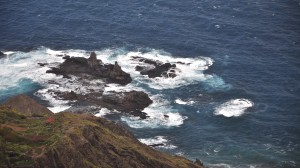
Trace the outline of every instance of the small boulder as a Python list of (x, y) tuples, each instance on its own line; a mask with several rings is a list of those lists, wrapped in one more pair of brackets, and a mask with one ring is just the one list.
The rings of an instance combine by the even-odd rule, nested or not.
[(39, 63), (37, 64), (43, 67), (46, 65), (48, 65), (48, 63)]
[(129, 114), (137, 117), (140, 117), (140, 119), (145, 119), (149, 117), (147, 114), (148, 113), (143, 112), (139, 110), (136, 110), (129, 112)]
[(153, 102), (146, 93), (138, 91), (131, 91), (124, 94), (126, 94), (122, 101), (122, 103), (124, 106), (131, 107), (132, 110), (132, 106), (135, 109), (143, 109), (148, 106)]

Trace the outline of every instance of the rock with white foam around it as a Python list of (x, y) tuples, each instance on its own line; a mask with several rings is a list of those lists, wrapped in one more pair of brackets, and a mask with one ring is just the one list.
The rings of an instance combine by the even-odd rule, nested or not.
[(116, 63), (114, 65), (112, 64), (108, 64), (104, 65), (101, 60), (98, 60), (96, 55), (93, 51), (88, 59), (80, 57), (74, 57), (66, 58), (64, 62), (57, 67), (52, 68), (52, 69), (47, 71), (47, 73), (53, 73), (58, 75), (62, 75), (67, 78), (71, 76), (76, 76), (86, 78), (88, 77), (94, 79), (102, 79), (108, 83), (115, 83), (123, 85), (125, 85), (131, 82), (132, 80), (131, 76), (127, 73), (122, 70), (120, 66)]
[(135, 70), (140, 72), (143, 75), (148, 75), (149, 78), (161, 77), (172, 78), (176, 77), (176, 73), (174, 69), (176, 68), (176, 64), (164, 63), (159, 61), (155, 61), (153, 60), (140, 57), (133, 57), (133, 59), (136, 59), (140, 61), (138, 62), (142, 62), (151, 66), (152, 67), (144, 66), (139, 66), (139, 65), (135, 67)]
[(5, 54), (0, 51), (0, 59), (6, 56)]

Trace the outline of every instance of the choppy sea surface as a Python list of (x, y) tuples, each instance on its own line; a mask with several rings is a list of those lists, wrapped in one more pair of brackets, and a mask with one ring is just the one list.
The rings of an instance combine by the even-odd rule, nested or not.
[[(48, 90), (75, 90), (81, 93), (87, 92), (89, 88), (122, 91), (134, 89), (147, 92), (155, 102), (144, 110), (151, 117), (146, 120), (141, 120), (104, 109), (94, 112), (98, 116), (102, 116), (123, 124), (131, 130), (141, 142), (148, 144), (165, 144), (157, 149), (192, 159), (199, 158), (207, 167), (242, 167), (267, 167), (300, 167), (300, 31), (300, 0), (244, 1), (190, 0), (184, 1), (176, 0), (170, 1), (164, 0), (84, 1), (32, 0), (0, 1), (0, 51), (6, 54), (0, 61), (0, 102), (5, 102), (9, 97), (22, 93), (27, 94), (39, 99), (53, 111), (57, 112), (68, 109), (70, 106), (67, 101), (57, 100)], [(51, 66), (55, 66), (64, 60), (56, 54), (67, 54), (72, 56), (87, 57), (91, 51), (96, 51), (99, 60), (110, 63), (117, 61), (134, 79), (132, 83), (124, 87), (112, 84), (102, 88), (97, 88), (99, 81), (91, 81), (83, 87), (81, 83), (76, 83), (76, 78), (68, 79), (45, 73)], [(177, 77), (151, 79), (136, 72), (134, 68), (138, 63), (130, 59), (131, 56), (139, 56), (165, 62), (186, 62), (177, 66)], [(43, 67), (39, 66), (40, 62), (49, 64)], [(58, 85), (53, 84), (53, 80), (57, 81)]]

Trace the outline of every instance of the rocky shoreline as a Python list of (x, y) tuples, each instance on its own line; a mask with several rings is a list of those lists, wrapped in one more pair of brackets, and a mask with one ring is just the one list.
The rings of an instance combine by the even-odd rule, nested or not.
[[(111, 91), (107, 94), (104, 94), (104, 89), (94, 91), (90, 89), (89, 93), (79, 93), (74, 90), (70, 91), (53, 91), (57, 99), (71, 101), (73, 102), (72, 107), (81, 106), (90, 106), (99, 107), (98, 110), (105, 108), (112, 111), (116, 110), (116, 111), (144, 119), (148, 118), (147, 114), (143, 110), (153, 102), (145, 92), (135, 90), (119, 92)], [(82, 83), (85, 81), (96, 80), (98, 79), (103, 81), (102, 86), (113, 83), (125, 86), (133, 81), (129, 73), (124, 72), (117, 62), (113, 64), (105, 64), (101, 59), (97, 59), (96, 52), (91, 52), (89, 58), (77, 57), (71, 57), (67, 55), (56, 55), (63, 58), (64, 62), (55, 67), (52, 67), (45, 72), (63, 76), (63, 78), (68, 79), (76, 77), (77, 82)], [(164, 63), (136, 56), (131, 59), (144, 63), (149, 66), (136, 66), (135, 69), (143, 75), (148, 75), (149, 78), (159, 77), (174, 78), (176, 75), (175, 70), (176, 64)], [(39, 63), (40, 66), (48, 65), (45, 63)]]
[(42, 106), (26, 95), (20, 95), (11, 98), (5, 103), (0, 106), (0, 167), (37, 167), (50, 168), (54, 167), (65, 168), (79, 167), (84, 168), (97, 167), (118, 168), (129, 167), (178, 168), (203, 168), (202, 164), (198, 159), (194, 162), (179, 156), (172, 156), (158, 151), (140, 142), (128, 131), (122, 127), (114, 123), (103, 118), (96, 117), (89, 114), (80, 114), (65, 112), (54, 114), (50, 112), (47, 108)]

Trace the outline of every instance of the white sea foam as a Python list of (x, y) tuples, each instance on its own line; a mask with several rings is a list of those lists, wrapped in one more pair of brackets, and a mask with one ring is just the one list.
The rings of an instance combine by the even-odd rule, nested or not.
[(6, 52), (2, 52), (6, 55), (10, 55), (16, 52), (11, 51), (8, 51)]
[(183, 105), (191, 105), (195, 103), (195, 101), (191, 100), (183, 101), (182, 99), (178, 98), (175, 100), (175, 103)]
[(19, 64), (10, 64), (5, 66), (12, 67), (25, 67), (29, 65), (26, 63), (21, 63)]
[[(158, 50), (153, 50), (150, 52), (145, 53), (137, 52), (130, 52), (123, 54), (117, 56), (116, 59), (125, 71), (130, 73), (137, 80), (141, 83), (147, 84), (149, 87), (160, 90), (165, 89), (170, 89), (175, 88), (186, 85), (189, 85), (197, 82), (204, 81), (213, 77), (212, 75), (208, 75), (203, 73), (203, 71), (208, 69), (213, 63), (212, 59), (207, 57), (185, 58), (180, 58), (171, 56)], [(132, 59), (135, 57), (139, 57), (157, 61), (159, 63), (172, 63), (170, 64), (176, 63), (176, 68), (173, 68), (177, 76), (173, 78), (162, 77), (150, 78), (148, 76), (140, 75), (139, 71), (134, 70), (137, 65), (150, 68), (153, 66), (139, 61), (139, 59)]]
[(206, 164), (207, 167), (212, 168), (265, 168), (266, 166), (259, 165), (247, 164), (242, 164), (242, 165), (240, 164), (236, 165), (232, 165), (224, 163), (219, 163), (215, 164)]
[(130, 127), (135, 128), (143, 128), (147, 127), (150, 128), (167, 127), (178, 126), (182, 125), (184, 121), (188, 117), (182, 115), (170, 106), (170, 102), (162, 98), (161, 99), (161, 95), (157, 95), (149, 97), (154, 101), (149, 107), (145, 108), (143, 112), (146, 112), (149, 117), (149, 118), (142, 120), (137, 117), (123, 116), (122, 115), (121, 120), (126, 122)]
[(216, 164), (207, 164), (208, 167), (213, 168), (234, 168), (234, 167), (228, 164), (223, 163), (220, 163)]
[[(171, 55), (156, 49), (146, 53), (138, 52), (130, 52), (120, 49), (105, 49), (100, 51), (96, 51), (97, 57), (105, 63), (113, 63), (117, 60), (124, 71), (130, 73), (134, 80), (133, 82), (125, 86), (110, 84), (104, 86), (101, 80), (84, 81), (80, 80), (76, 77), (72, 77), (68, 79), (63, 78), (54, 74), (49, 74), (45, 72), (51, 68), (57, 66), (65, 60), (61, 57), (66, 55), (71, 56), (89, 58), (89, 52), (82, 50), (63, 50), (59, 51), (43, 47), (29, 52), (9, 51), (4, 53), (10, 56), (0, 60), (0, 65), (8, 68), (2, 68), (0, 72), (0, 89), (5, 89), (8, 85), (12, 87), (18, 85), (18, 81), (24, 78), (27, 78), (42, 85), (43, 89), (39, 90), (36, 95), (50, 102), (50, 109), (56, 112), (70, 108), (70, 101), (60, 100), (54, 92), (68, 92), (72, 91), (79, 94), (86, 94), (92, 91), (104, 91), (104, 95), (113, 92), (118, 92), (134, 90), (148, 92), (140, 86), (145, 84), (156, 89), (161, 89), (174, 88), (195, 83), (201, 81), (205, 81), (214, 77), (211, 75), (206, 75), (202, 72), (207, 69), (213, 64), (213, 60), (207, 57), (187, 58), (181, 58), (170, 56)], [(123, 116), (122, 120), (126, 121), (129, 125), (135, 128), (152, 127), (150, 128), (177, 126), (181, 125), (186, 118), (177, 111), (173, 109), (168, 101), (162, 99), (161, 96), (152, 96), (154, 103), (144, 110), (150, 117), (145, 120), (140, 120), (133, 117)], [(160, 77), (151, 79), (141, 74), (134, 69), (138, 65), (144, 65), (144, 63), (132, 59), (133, 55), (165, 63), (177, 63), (175, 70), (177, 76), (173, 78)], [(45, 67), (38, 65), (38, 63), (46, 63)], [(183, 101), (187, 104), (192, 104), (192, 101)]]
[[(46, 54), (46, 49), (44, 48), (40, 48), (39, 50), (35, 50), (27, 53), (23, 52), (6, 52), (4, 53), (9, 53), (11, 55), (5, 59), (1, 59), (0, 62), (1, 66), (0, 77), (1, 78), (0, 82), (0, 86), (5, 85), (3, 84), (8, 84), (11, 86), (16, 86), (18, 83), (18, 81), (24, 78), (27, 78), (39, 83), (44, 84), (46, 83), (45, 78), (43, 77), (48, 76), (45, 72), (50, 68), (38, 66), (40, 65), (37, 64), (41, 62), (44, 63), (50, 63), (48, 62), (54, 63), (52, 64), (58, 63), (63, 61), (62, 58), (56, 57)], [(0, 88), (1, 89), (6, 89), (4, 88)], [(56, 76), (52, 76), (53, 78)]]
[(54, 107), (48, 107), (48, 109), (54, 113), (56, 113), (64, 111), (70, 108), (72, 106), (68, 106), (64, 105), (60, 106), (56, 104), (55, 105)]
[(240, 116), (244, 114), (246, 110), (254, 105), (254, 103), (247, 99), (234, 99), (220, 105), (220, 106), (215, 109), (215, 115), (222, 115), (226, 117), (236, 117)]
[(155, 136), (154, 138), (150, 138), (144, 139), (143, 138), (139, 139), (138, 140), (143, 143), (147, 145), (151, 145), (162, 144), (164, 145), (162, 145), (157, 146), (157, 148), (172, 149), (178, 148), (177, 147), (177, 146), (170, 144), (169, 140), (164, 136)]
[(106, 84), (106, 87), (104, 89), (104, 93), (102, 94), (110, 94), (110, 92), (128, 92), (133, 90), (138, 91), (148, 92), (144, 89), (139, 87), (134, 84), (131, 83), (126, 85), (127, 86), (123, 86), (118, 84), (111, 83), (113, 84)]
[(110, 110), (106, 108), (101, 108), (98, 113), (95, 114), (96, 117), (101, 117), (106, 115), (112, 112), (110, 111), (112, 110)]

